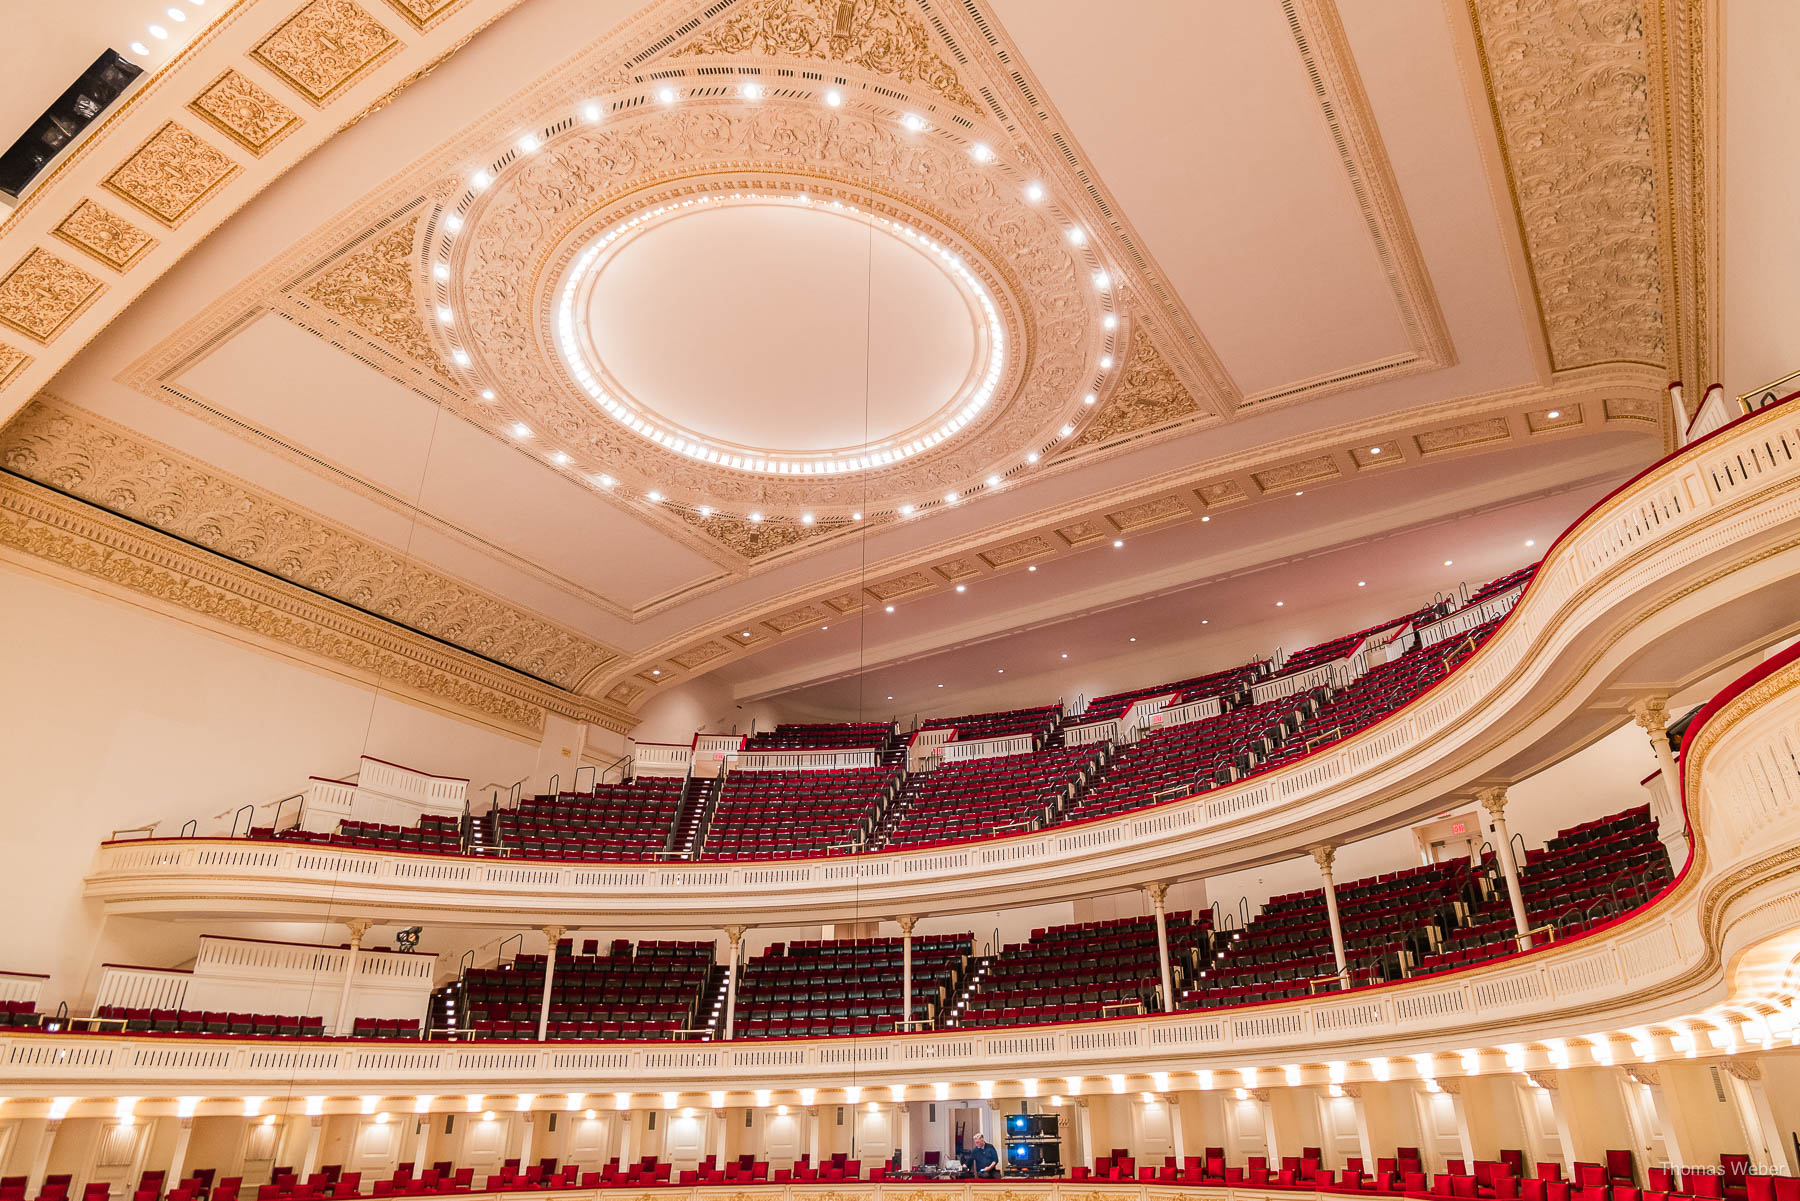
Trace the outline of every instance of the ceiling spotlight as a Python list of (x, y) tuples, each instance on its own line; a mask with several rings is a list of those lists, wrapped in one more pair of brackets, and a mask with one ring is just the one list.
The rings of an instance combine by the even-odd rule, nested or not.
[(939, 688), (943, 688), (945, 684), (939, 683), (936, 686)]
[(436, 316), (438, 321), (443, 324), (451, 324), (453, 321), (453, 312), (449, 307), (443, 306), (439, 306), (436, 310)]
[(945, 495), (944, 500), (946, 504), (955, 504), (959, 498), (958, 493), (952, 491)]
[(658, 491), (652, 490), (646, 493), (646, 499), (652, 503), (660, 503), (664, 496)]
[(464, 223), (462, 218), (458, 214), (452, 213), (446, 216), (444, 223), (446, 230), (451, 233), (456, 233), (462, 228)]
[(995, 156), (994, 152), (987, 144), (978, 142), (971, 146), (970, 151), (971, 156), (978, 162), (983, 163), (991, 162)]
[(656, 93), (656, 97), (662, 104), (672, 104), (677, 100), (678, 96), (677, 90), (674, 87), (666, 85), (657, 89)]
[(904, 504), (899, 507), (899, 513), (903, 516), (911, 516), (915, 510), (913, 505), (909, 504)]
[(1134, 643), (1137, 641), (1136, 636), (1130, 636), (1128, 639), (1129, 642)]
[(1284, 601), (1276, 601), (1276, 607), (1284, 607), (1285, 603)]
[(652, 669), (652, 676), (659, 676), (662, 674), (660, 669)]
[(711, 517), (714, 511), (711, 506), (705, 505), (700, 505), (697, 510), (700, 516), (704, 518)]
[(750, 631), (743, 631), (741, 636), (747, 638), (752, 636)]
[(803, 514), (801, 518), (802, 524), (807, 525), (814, 524), (815, 519), (814, 514), (809, 512)]
[(1358, 588), (1366, 586), (1366, 581), (1359, 580), (1357, 584)]
[(1303, 496), (1304, 494), (1304, 490), (1298, 490), (1294, 493), (1296, 497)]
[(590, 102), (581, 109), (583, 119), (590, 123), (596, 123), (601, 119), (602, 111), (598, 104)]
[(1034, 572), (1039, 569), (1036, 564), (1028, 566), (1028, 572)]
[(496, 399), (495, 392), (491, 389), (483, 389), (480, 395), (481, 399), (485, 401), (492, 401)]
[(739, 88), (740, 95), (746, 100), (756, 100), (762, 98), (764, 94), (764, 89), (758, 82), (745, 81)]
[(1066, 437), (1072, 434), (1074, 427), (1070, 424), (1064, 424), (1059, 431), (1059, 436)]
[(902, 119), (901, 123), (903, 127), (912, 132), (922, 132), (926, 127), (926, 121), (918, 114), (908, 113)]
[(1039, 457), (1038, 453), (1034, 451), (1027, 454), (1026, 459), (1026, 463), (1035, 465), (1039, 461)]
[(891, 694), (886, 697), (886, 699), (892, 701), (894, 698)]
[(1535, 546), (1535, 539), (1527, 539), (1524, 543), (1525, 546), (1529, 548)]
[(1210, 515), (1204, 515), (1200, 518), (1203, 523), (1211, 521)]
[(184, 22), (187, 18), (187, 13), (177, 8), (171, 7), (166, 10), (171, 20), (178, 22)]
[(857, 512), (853, 512), (851, 520), (859, 522), (863, 520), (863, 514), (859, 511)]
[(1071, 244), (1078, 247), (1086, 245), (1087, 240), (1087, 236), (1084, 230), (1079, 227), (1072, 227), (1067, 234), (1068, 239)]
[(1104, 291), (1110, 286), (1110, 278), (1107, 272), (1102, 270), (1094, 272), (1092, 277), (1094, 285), (1097, 289)]
[(994, 474), (987, 477), (985, 483), (987, 488), (996, 488), (1000, 486), (1003, 481), (1001, 476)]
[(559, 465), (565, 465), (569, 463), (570, 457), (565, 451), (557, 450), (551, 457), (554, 462)]
[(1091, 392), (1084, 396), (1084, 405), (1088, 405), (1090, 406), (1096, 403), (1097, 395)]
[(527, 134), (518, 139), (517, 146), (521, 154), (530, 154), (535, 152), (541, 144), (538, 138), (531, 134)]
[(1118, 324), (1118, 318), (1116, 314), (1108, 313), (1103, 318), (1102, 322), (1103, 328), (1110, 330), (1115, 329)]
[(148, 32), (155, 38), (159, 40), (166, 40), (169, 35), (167, 29), (160, 25), (156, 24), (151, 24), (147, 26)]
[(885, 606), (885, 612), (892, 614), (896, 608), (890, 604)]
[(1109, 355), (1103, 355), (1100, 361), (1100, 367), (1104, 370), (1112, 368), (1114, 364), (1113, 356)]
[(1005, 668), (997, 669), (997, 674), (1005, 674)]
[(962, 593), (966, 592), (966, 585), (960, 584), (955, 586), (955, 592)]
[(1548, 419), (1554, 420), (1560, 418), (1562, 414), (1561, 410), (1555, 409), (1551, 409), (1547, 414)]
[(838, 107), (842, 105), (843, 101), (842, 93), (836, 89), (828, 89), (824, 95), (824, 100), (827, 105), (831, 107)]
[(752, 523), (762, 523), (764, 519), (764, 515), (759, 511), (753, 511), (748, 516), (748, 520)]
[(436, 263), (433, 268), (433, 277), (440, 281), (448, 280), (450, 272), (447, 264), (441, 263)]
[(1382, 448), (1379, 446), (1374, 446), (1370, 448), (1370, 455), (1378, 455), (1382, 453)]
[(1040, 183), (1032, 182), (1026, 186), (1024, 195), (1028, 201), (1035, 204), (1041, 202), (1045, 196), (1045, 190)]
[(515, 422), (511, 428), (511, 432), (513, 437), (521, 439), (526, 438), (531, 436), (531, 431), (529, 427), (521, 422)]
[(1124, 541), (1115, 538), (1113, 545), (1115, 549), (1124, 547)]
[(471, 189), (478, 192), (486, 189), (492, 182), (492, 176), (483, 168), (477, 171), (471, 176), (469, 185)]
[(1448, 567), (1453, 565), (1453, 560), (1447, 558), (1444, 562), (1444, 566)]
[(617, 482), (615, 478), (607, 474), (602, 474), (596, 477), (596, 481), (602, 488), (611, 488), (615, 486)]
[(1201, 619), (1201, 624), (1209, 624), (1209, 619)]
[(471, 365), (471, 359), (467, 352), (459, 348), (453, 352), (453, 360), (457, 366), (466, 368)]
[(130, 51), (137, 55), (144, 56), (149, 54), (149, 49), (145, 44), (140, 41), (133, 41), (129, 46)]

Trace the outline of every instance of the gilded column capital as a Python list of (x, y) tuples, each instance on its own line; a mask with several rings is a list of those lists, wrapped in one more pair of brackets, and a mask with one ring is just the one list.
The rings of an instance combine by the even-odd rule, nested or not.
[(1526, 1073), (1529, 1080), (1540, 1089), (1552, 1092), (1559, 1090), (1560, 1078), (1555, 1071), (1531, 1071)]
[(376, 924), (374, 919), (368, 918), (347, 919), (344, 923), (350, 934), (350, 942), (354, 945), (360, 946), (361, 941), (365, 934)]
[(1727, 1073), (1743, 1081), (1757, 1081), (1762, 1080), (1764, 1074), (1761, 1065), (1753, 1061), (1739, 1057), (1725, 1059), (1722, 1066)]
[(1144, 890), (1150, 897), (1155, 907), (1160, 910), (1164, 904), (1169, 888), (1167, 883), (1158, 881), (1146, 886)]
[(901, 930), (904, 935), (911, 935), (918, 918), (914, 915), (903, 915), (896, 919)]
[(1663, 696), (1650, 696), (1631, 703), (1630, 711), (1634, 721), (1652, 737), (1666, 735), (1668, 723), (1667, 698)]
[(565, 928), (557, 925), (548, 925), (541, 928), (548, 941), (552, 954), (565, 932)]
[(1492, 821), (1498, 821), (1503, 818), (1507, 800), (1507, 791), (1505, 786), (1494, 786), (1480, 789), (1474, 798), (1486, 812)]
[(1649, 1065), (1630, 1065), (1625, 1068), (1626, 1075), (1636, 1083), (1654, 1087), (1660, 1085), (1660, 1073), (1656, 1067)]
[(1324, 845), (1312, 848), (1311, 853), (1322, 874), (1330, 876), (1335, 860), (1335, 846)]

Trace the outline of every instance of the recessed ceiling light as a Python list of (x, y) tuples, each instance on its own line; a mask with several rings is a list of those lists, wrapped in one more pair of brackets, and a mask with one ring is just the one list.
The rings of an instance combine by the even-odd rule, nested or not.
[(493, 389), (483, 389), (480, 395), (481, 399), (485, 401), (493, 401), (496, 397)]
[(449, 277), (449, 270), (447, 265), (443, 263), (436, 263), (433, 268), (433, 277), (440, 281), (446, 281)]
[(1370, 455), (1378, 455), (1382, 453), (1382, 448), (1379, 446), (1374, 446), (1370, 448)]
[(885, 607), (885, 611), (890, 614), (894, 612), (896, 608), (890, 604)]
[(1200, 518), (1203, 523), (1210, 522), (1210, 515), (1204, 515)]
[(755, 100), (762, 98), (764, 90), (760, 84), (752, 81), (747, 81), (740, 85), (740, 94), (744, 99)]
[(863, 520), (863, 514), (859, 511), (857, 512), (853, 512), (851, 520), (859, 522)]
[(1526, 539), (1524, 544), (1527, 548), (1535, 546), (1535, 539)]
[(1005, 670), (1004, 668), (997, 669), (997, 674), (1004, 674)]
[(476, 171), (470, 179), (470, 185), (471, 189), (478, 192), (486, 189), (492, 183), (492, 176), (483, 168)]
[(1294, 493), (1296, 497), (1303, 496), (1304, 494), (1304, 490), (1298, 490)]
[(1453, 565), (1453, 560), (1447, 558), (1444, 562), (1444, 566), (1448, 567)]
[(966, 585), (960, 584), (955, 586), (955, 592), (962, 593), (966, 592)]
[(939, 683), (937, 685), (938, 688), (943, 688), (945, 684)]
[(570, 456), (562, 450), (557, 450), (551, 457), (553, 461), (559, 465), (566, 465), (570, 460)]
[(1097, 398), (1096, 394), (1090, 392), (1084, 396), (1084, 405), (1088, 405), (1090, 406), (1096, 403)]
[(151, 24), (147, 26), (148, 32), (155, 38), (159, 40), (166, 40), (169, 35), (167, 30), (163, 26), (155, 24)]
[(443, 306), (439, 306), (436, 310), (436, 316), (438, 321), (443, 324), (451, 324), (453, 321), (453, 312), (450, 308)]
[(1357, 586), (1360, 587), (1366, 587), (1366, 581), (1359, 580)]
[(1092, 278), (1094, 286), (1098, 289), (1103, 291), (1109, 287), (1110, 283), (1110, 278), (1107, 272), (1101, 270), (1093, 273)]
[(515, 422), (511, 429), (512, 436), (516, 438), (525, 438), (531, 436), (531, 431), (529, 427), (521, 422)]
[(615, 486), (617, 482), (615, 478), (606, 474), (602, 474), (596, 477), (596, 481), (602, 488), (611, 488)]
[(748, 516), (749, 521), (753, 523), (761, 523), (764, 519), (764, 515), (759, 511), (753, 511)]
[(1137, 640), (1135, 636), (1132, 636), (1127, 640), (1132, 643), (1135, 643)]
[(1072, 434), (1074, 427), (1070, 424), (1064, 424), (1059, 431), (1059, 436), (1066, 437)]
[(1100, 364), (1101, 369), (1106, 370), (1111, 369), (1115, 363), (1112, 355), (1105, 355), (1101, 357)]
[(996, 488), (1000, 486), (1002, 482), (1002, 477), (996, 474), (988, 476), (985, 483), (988, 488)]
[(1201, 619), (1201, 624), (1209, 624), (1209, 619)]
[(1032, 182), (1025, 187), (1025, 198), (1032, 203), (1039, 203), (1044, 199), (1045, 190), (1040, 183)]
[(675, 102), (678, 97), (677, 91), (674, 87), (668, 86), (663, 86), (657, 90), (656, 95), (658, 100), (665, 104), (671, 104)]
[(1118, 324), (1118, 318), (1116, 314), (1108, 313), (1103, 318), (1102, 322), (1103, 328), (1110, 330), (1115, 329)]
[(910, 516), (915, 510), (913, 505), (909, 504), (904, 504), (899, 507), (899, 513), (903, 516)]
[(1276, 601), (1276, 607), (1284, 607), (1285, 603), (1284, 601)]
[(890, 700), (890, 701), (894, 699), (894, 698), (891, 694), (886, 697), (886, 699)]
[(918, 114), (908, 113), (902, 119), (901, 123), (908, 130), (915, 133), (923, 131), (926, 127), (926, 121)]
[(953, 491), (946, 494), (944, 498), (946, 504), (956, 504), (959, 498), (957, 493)]
[(801, 518), (802, 524), (809, 525), (814, 524), (815, 520), (814, 514), (808, 512), (803, 514)]
[(970, 154), (977, 162), (986, 163), (992, 161), (995, 156), (991, 147), (984, 143), (974, 143), (970, 149)]
[(1028, 566), (1028, 572), (1034, 572), (1039, 569), (1036, 564)]
[(471, 358), (465, 350), (459, 348), (453, 351), (453, 361), (457, 366), (465, 368), (471, 366)]
[(1552, 420), (1560, 418), (1562, 414), (1561, 410), (1554, 409), (1547, 412), (1547, 417)]
[(697, 510), (700, 515), (704, 518), (712, 515), (714, 511), (710, 505), (700, 505)]
[(1068, 658), (1068, 653), (1064, 651), (1061, 655), (1061, 658), (1066, 659)]
[(516, 144), (521, 154), (532, 154), (540, 147), (541, 143), (535, 135), (527, 134), (520, 138)]
[(1038, 453), (1034, 451), (1027, 454), (1026, 459), (1026, 463), (1035, 465), (1039, 461), (1039, 457)]
[(1121, 548), (1124, 546), (1124, 542), (1116, 538), (1113, 543), (1114, 548)]
[(149, 49), (145, 44), (140, 41), (133, 41), (128, 47), (135, 55), (144, 56), (149, 54)]
[(833, 107), (838, 107), (842, 105), (843, 101), (842, 93), (836, 89), (829, 89), (824, 94), (824, 100), (827, 105)]
[(598, 104), (591, 102), (583, 106), (582, 111), (583, 119), (590, 123), (598, 122), (601, 118), (602, 114), (602, 110)]
[(743, 637), (751, 637), (751, 631), (743, 631), (741, 635)]
[(658, 669), (652, 669), (652, 675), (656, 676), (660, 676), (662, 670)]
[(171, 20), (178, 22), (184, 22), (187, 18), (187, 13), (177, 8), (171, 7), (166, 10)]
[(1079, 227), (1073, 227), (1067, 232), (1067, 237), (1071, 244), (1078, 247), (1086, 244), (1087, 236), (1084, 230)]

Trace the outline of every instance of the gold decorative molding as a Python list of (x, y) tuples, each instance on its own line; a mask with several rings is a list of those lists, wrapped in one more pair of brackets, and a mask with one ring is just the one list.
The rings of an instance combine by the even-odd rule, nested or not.
[(1146, 431), (1166, 429), (1202, 416), (1206, 413), (1162, 356), (1151, 339), (1148, 330), (1134, 323), (1130, 341), (1130, 350), (1120, 382), (1101, 409), (1065, 446), (1068, 454), (1093, 446), (1115, 443)]
[(1252, 478), (1259, 489), (1266, 493), (1284, 490), (1300, 485), (1337, 478), (1341, 473), (1336, 460), (1329, 454), (1310, 456), (1311, 457), (1252, 472)]
[(883, 75), (910, 86), (922, 86), (946, 100), (971, 110), (980, 108), (936, 46), (933, 37), (909, 0), (748, 0), (728, 9), (721, 18), (672, 52), (671, 57), (761, 55), (819, 61), (835, 61)]
[(1467, 0), (1509, 186), (1554, 370), (1619, 361), (1663, 366), (1668, 362), (1662, 235), (1659, 225), (1652, 56), (1661, 31), (1646, 27), (1645, 0)]
[(1046, 557), (1055, 553), (1055, 549), (1047, 539), (1040, 535), (1031, 536), (980, 552), (980, 556), (990, 567), (999, 568), (1041, 557)]
[(300, 125), (302, 121), (297, 114), (237, 70), (229, 68), (188, 105), (191, 110), (259, 158)]
[(400, 41), (368, 11), (352, 0), (310, 0), (253, 48), (249, 54), (314, 105), (322, 107), (338, 93), (347, 88), (400, 47)]
[(1422, 431), (1415, 436), (1414, 441), (1420, 453), (1426, 456), (1469, 448), (1491, 442), (1503, 441), (1511, 437), (1511, 432), (1505, 417), (1490, 417)]
[(162, 533), (16, 476), (0, 476), (0, 549), (46, 565), (58, 577), (110, 595), (133, 596), (305, 661), (533, 739), (540, 737), (546, 712), (625, 733), (635, 721), (623, 708), (558, 689)]
[(387, 0), (388, 4), (417, 30), (425, 31), (447, 16), (461, 4), (463, 0)]
[(95, 201), (84, 199), (52, 231), (58, 238), (79, 249), (116, 271), (124, 272), (157, 245), (157, 240)]
[(303, 287), (303, 294), (326, 309), (393, 347), (398, 352), (450, 382), (450, 373), (425, 328), (416, 291), (414, 267), (419, 216), (415, 216), (349, 254)]
[(235, 477), (209, 467), (93, 415), (40, 397), (0, 432), (0, 463), (9, 471), (284, 580), (403, 625), (562, 688), (571, 688), (618, 658), (618, 651), (423, 565)]
[(1169, 521), (1182, 519), (1193, 516), (1193, 511), (1179, 495), (1165, 495), (1121, 508), (1108, 514), (1108, 521), (1120, 532), (1129, 533), (1153, 527)]
[(105, 290), (101, 280), (78, 267), (43, 249), (34, 247), (0, 279), (0, 322), (40, 343), (49, 343)]
[(0, 342), (0, 390), (5, 389), (17, 374), (30, 364), (33, 356)]
[(840, 521), (818, 522), (807, 524), (792, 520), (753, 522), (745, 519), (718, 514), (703, 515), (692, 509), (683, 507), (670, 509), (686, 525), (702, 533), (722, 547), (745, 560), (754, 562), (819, 538), (850, 532), (867, 524), (883, 524)]
[(169, 120), (104, 180), (102, 185), (170, 228), (178, 227), (199, 204), (238, 173), (239, 167), (227, 156), (178, 123)]

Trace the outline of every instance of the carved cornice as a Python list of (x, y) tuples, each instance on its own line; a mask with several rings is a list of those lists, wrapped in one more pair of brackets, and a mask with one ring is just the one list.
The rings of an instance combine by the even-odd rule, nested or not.
[(207, 466), (119, 426), (46, 396), (36, 401), (0, 431), (0, 463), (7, 470), (235, 560), (414, 629), (563, 688), (572, 688), (619, 657), (616, 650), (417, 562), (233, 476)]

